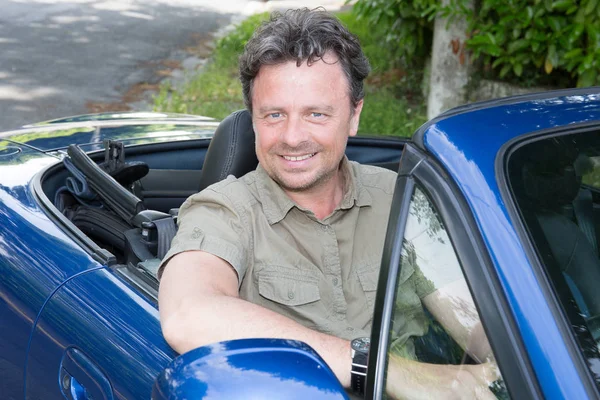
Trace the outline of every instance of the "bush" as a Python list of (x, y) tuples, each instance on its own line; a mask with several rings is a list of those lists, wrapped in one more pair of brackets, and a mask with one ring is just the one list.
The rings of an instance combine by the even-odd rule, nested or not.
[(532, 68), (543, 79), (544, 74), (565, 74), (572, 78), (571, 85), (575, 83), (580, 87), (600, 84), (600, 5), (598, 0), (548, 0), (532, 2), (525, 0), (484, 0), (478, 13), (470, 22), (473, 35), (466, 43), (475, 56), (483, 59), (484, 65), (497, 71), (500, 78), (513, 76), (521, 77), (525, 69)]
[(358, 0), (353, 7), (353, 12), (364, 29), (372, 29), (376, 35), (384, 37), (382, 42), (378, 43), (379, 48), (385, 51), (394, 66), (399, 67), (422, 65), (430, 53), (433, 34), (433, 21), (439, 6), (437, 0)]
[(445, 5), (435, 0), (358, 0), (353, 9), (357, 16), (377, 26), (379, 30), (388, 31), (385, 43), (388, 49), (397, 59), (396, 63), (400, 65), (418, 62), (430, 53), (433, 21), (436, 16), (447, 17), (465, 17), (469, 25), (470, 38), (466, 46), (473, 52), (474, 58), (482, 63), (484, 72), (491, 72), (492, 76), (530, 85), (552, 82), (562, 86), (588, 86), (600, 84), (600, 0), (481, 0), (475, 13), (467, 8), (467, 0), (451, 0)]

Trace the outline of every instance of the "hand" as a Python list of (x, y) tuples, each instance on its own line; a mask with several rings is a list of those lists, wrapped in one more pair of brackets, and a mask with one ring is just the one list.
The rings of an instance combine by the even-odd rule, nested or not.
[(489, 388), (492, 383), (501, 377), (497, 365), (493, 362), (488, 362), (476, 365), (442, 365), (423, 363), (406, 359), (392, 354), (389, 361), (386, 388), (387, 394), (395, 399), (414, 399), (418, 400), (425, 399), (462, 399), (495, 400), (496, 398)]

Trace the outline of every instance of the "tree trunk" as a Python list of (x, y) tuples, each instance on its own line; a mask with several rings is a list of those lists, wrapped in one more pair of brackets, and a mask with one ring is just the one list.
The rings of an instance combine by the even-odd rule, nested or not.
[[(465, 46), (467, 23), (465, 19), (461, 17), (454, 18), (450, 23), (446, 18), (437, 17), (435, 21), (432, 55), (428, 102), (428, 118), (430, 119), (451, 108), (465, 103), (467, 93), (466, 89), (469, 79), (469, 58)], [(473, 4), (470, 0), (468, 8), (473, 9)], [(448, 4), (450, 0), (443, 0), (444, 5)]]

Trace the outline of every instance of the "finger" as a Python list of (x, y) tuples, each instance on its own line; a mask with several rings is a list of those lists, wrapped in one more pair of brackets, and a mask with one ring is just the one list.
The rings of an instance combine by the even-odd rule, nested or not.
[(501, 379), (501, 375), (498, 367), (495, 362), (486, 362), (486, 363), (475, 365), (470, 366), (470, 371), (476, 378), (479, 381), (486, 384), (488, 386), (499, 379)]
[(495, 362), (492, 361), (481, 364), (483, 369), (483, 377), (485, 381), (488, 386), (494, 382), (502, 378), (498, 365)]
[(487, 387), (482, 386), (478, 385), (474, 390), (475, 390), (475, 399), (480, 400), (497, 400), (497, 398), (489, 388)]

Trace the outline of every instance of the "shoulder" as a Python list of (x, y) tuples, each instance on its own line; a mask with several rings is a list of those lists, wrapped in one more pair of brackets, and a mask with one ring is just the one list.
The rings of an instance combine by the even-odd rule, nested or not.
[(246, 208), (256, 203), (256, 187), (253, 176), (256, 173), (253, 171), (240, 178), (230, 175), (226, 178), (209, 186), (205, 189), (189, 197), (182, 206), (182, 209), (200, 203), (215, 203), (234, 206), (237, 208)]
[(362, 187), (370, 192), (382, 192), (391, 196), (393, 193), (397, 176), (396, 172), (383, 168), (374, 166), (366, 165), (351, 161), (350, 163), (355, 177)]

